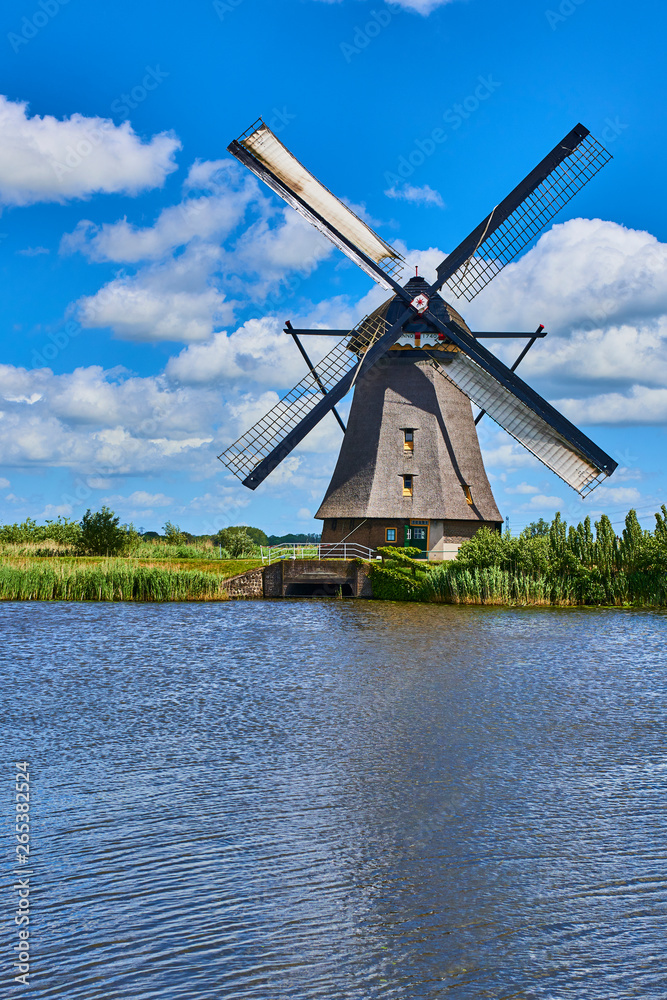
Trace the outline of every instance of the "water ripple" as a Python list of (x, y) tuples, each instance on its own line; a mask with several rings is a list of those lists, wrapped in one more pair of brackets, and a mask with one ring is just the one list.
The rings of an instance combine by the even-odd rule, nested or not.
[[(667, 691), (665, 682), (667, 615), (657, 612), (420, 607), (354, 602), (283, 601), (203, 606), (2, 604), (2, 735), (8, 758), (31, 760), (34, 867), (32, 997), (80, 1000), (255, 1000), (335, 998), (599, 1000), (667, 997), (667, 832), (665, 824)], [(2, 954), (6, 963), (14, 941), (5, 923)], [(5, 858), (13, 851), (7, 823), (2, 828)], [(11, 790), (4, 782), (2, 815), (9, 815)]]

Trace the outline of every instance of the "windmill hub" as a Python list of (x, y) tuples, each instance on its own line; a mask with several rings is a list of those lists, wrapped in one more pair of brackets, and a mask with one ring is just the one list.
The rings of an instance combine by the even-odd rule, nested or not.
[[(405, 295), (410, 297), (412, 306), (416, 300), (426, 299), (426, 305), (418, 317), (412, 315), (403, 323), (401, 335), (390, 349), (391, 353), (399, 350), (414, 349), (442, 351), (459, 351), (448, 335), (436, 330), (423, 316), (428, 309), (444, 323), (455, 321), (473, 337), (466, 323), (457, 311), (438, 293), (428, 295), (431, 287), (423, 277), (412, 277), (404, 287)], [(394, 296), (376, 311), (376, 315), (381, 315), (389, 325), (393, 325), (405, 310), (405, 301), (398, 296)]]

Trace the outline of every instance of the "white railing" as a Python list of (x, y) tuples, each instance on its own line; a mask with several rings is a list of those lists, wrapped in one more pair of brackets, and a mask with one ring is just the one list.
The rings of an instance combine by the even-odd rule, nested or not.
[(335, 559), (349, 560), (359, 558), (369, 562), (374, 558), (375, 550), (355, 543), (341, 542), (337, 543), (286, 543), (261, 549), (262, 562), (268, 561), (268, 566), (274, 562), (286, 559), (308, 559), (312, 560)]

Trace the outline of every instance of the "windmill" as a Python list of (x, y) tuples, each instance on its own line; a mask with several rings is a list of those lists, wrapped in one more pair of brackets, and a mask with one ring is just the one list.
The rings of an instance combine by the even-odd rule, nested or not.
[[(308, 374), (261, 419), (218, 457), (250, 489), (254, 491), (331, 410), (345, 431), (336, 469), (317, 516), (324, 521), (323, 542), (354, 541), (374, 548), (380, 544), (415, 545), (439, 559), (453, 556), (461, 542), (485, 524), (500, 529), (502, 522), (482, 461), (475, 425), (487, 414), (583, 498), (615, 470), (617, 463), (514, 373), (518, 364), (545, 329), (529, 334), (473, 333), (458, 312), (439, 293), (446, 284), (456, 297), (471, 301), (505, 266), (513, 260), (611, 157), (582, 124), (576, 126), (438, 267), (436, 280), (430, 284), (416, 274), (404, 286), (399, 280), (404, 261), (400, 254), (329, 191), (283, 145), (260, 119), (227, 149), (393, 296), (350, 331), (296, 330), (286, 325), (308, 365)], [(481, 343), (482, 339), (528, 335), (529, 341), (510, 369)], [(336, 336), (335, 347), (314, 367), (299, 336)], [(347, 429), (334, 407), (354, 387)], [(471, 401), (481, 410), (473, 421)]]

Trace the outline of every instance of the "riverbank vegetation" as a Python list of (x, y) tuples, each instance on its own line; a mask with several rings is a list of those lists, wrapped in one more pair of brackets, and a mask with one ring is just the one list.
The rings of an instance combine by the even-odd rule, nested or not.
[(568, 526), (558, 513), (550, 525), (541, 520), (516, 537), (483, 529), (462, 545), (455, 560), (438, 564), (419, 562), (409, 558), (412, 553), (382, 548), (383, 562), (372, 567), (371, 574), (374, 595), (380, 599), (442, 603), (563, 606), (632, 606), (667, 607), (667, 508), (663, 505), (656, 517), (655, 531), (642, 529), (634, 509), (628, 513), (622, 535), (617, 536), (608, 517), (603, 516), (592, 527), (590, 517), (576, 526)]
[[(439, 563), (419, 561), (417, 549), (379, 548), (382, 560), (369, 568), (376, 599), (435, 603), (556, 606), (622, 606), (667, 607), (667, 507), (663, 505), (652, 531), (641, 528), (635, 510), (629, 511), (620, 537), (606, 515), (592, 525), (590, 519), (569, 527), (558, 513), (552, 522), (537, 521), (516, 537), (483, 529), (461, 546), (456, 560)], [(62, 518), (39, 525), (29, 519), (21, 524), (0, 526), (0, 600), (151, 601), (226, 601), (228, 580), (262, 565), (261, 538), (268, 537), (258, 529), (238, 527), (224, 529), (215, 536), (192, 537), (168, 521), (161, 536), (153, 532), (142, 535), (130, 525), (121, 525), (115, 513), (104, 508), (97, 513), (87, 512), (79, 523)]]
[(98, 512), (87, 511), (80, 522), (60, 517), (40, 525), (30, 518), (21, 523), (0, 526), (0, 557), (7, 554), (31, 556), (120, 556), (143, 559), (216, 560), (240, 559), (261, 557), (262, 546), (267, 546), (267, 536), (259, 529), (243, 526), (226, 528), (211, 536), (191, 536), (169, 521), (165, 524), (162, 536), (155, 532), (140, 533), (131, 525), (121, 525), (119, 517), (104, 506)]
[(41, 525), (32, 520), (0, 527), (0, 600), (147, 601), (218, 601), (227, 599), (227, 581), (262, 564), (260, 550), (249, 533), (252, 529), (227, 529), (229, 550), (209, 537), (194, 539), (167, 521), (163, 535), (142, 536), (130, 525), (121, 525), (117, 516), (106, 508), (96, 512), (87, 511), (80, 523), (61, 518)]

